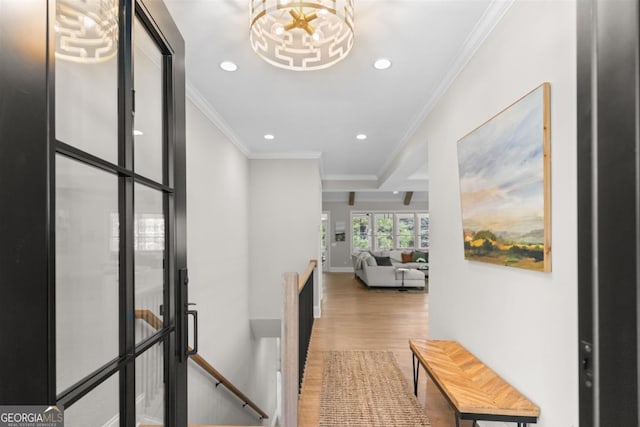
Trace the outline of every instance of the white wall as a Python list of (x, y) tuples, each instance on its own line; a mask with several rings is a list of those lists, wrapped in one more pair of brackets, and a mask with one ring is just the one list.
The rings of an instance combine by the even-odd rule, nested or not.
[[(453, 339), (459, 341), (541, 407), (540, 427), (569, 427), (578, 425), (577, 326), (577, 259), (576, 84), (576, 5), (574, 1), (516, 1), (423, 124), (416, 137), (428, 138), (429, 148), (431, 236), (430, 263), (430, 337), (434, 339)], [(541, 273), (464, 261), (459, 196), (456, 143), (464, 135), (546, 80), (551, 84), (552, 242), (552, 273)]]
[[(405, 211), (412, 212), (428, 212), (429, 207), (428, 202), (412, 202), (410, 206), (406, 206), (401, 202), (358, 202), (356, 199), (354, 206), (349, 206), (347, 201), (341, 202), (323, 202), (323, 211), (330, 212), (330, 223), (327, 231), (327, 235), (329, 247), (329, 258), (327, 262), (331, 271), (353, 271), (351, 256), (351, 221), (350, 216), (352, 211), (372, 211), (401, 212)], [(335, 224), (340, 221), (344, 222), (346, 229), (346, 234), (345, 241), (335, 241)]]
[[(250, 213), (249, 217), (250, 267), (250, 316), (255, 319), (279, 319), (282, 315), (282, 282), (284, 272), (303, 272), (311, 259), (320, 259), (321, 191), (321, 183), (318, 160), (250, 160)], [(321, 287), (321, 275), (316, 275), (316, 298)]]
[[(270, 415), (275, 408), (275, 369), (261, 369), (277, 357), (275, 351), (255, 353), (253, 348), (263, 345), (253, 340), (249, 325), (249, 223), (249, 160), (231, 144), (194, 104), (187, 100), (187, 208), (189, 287), (189, 300), (198, 304), (200, 331), (199, 353)], [(216, 389), (214, 380), (207, 376), (194, 364), (189, 365), (189, 424), (254, 424), (257, 418), (253, 410), (241, 408), (242, 403), (221, 386)], [(262, 389), (255, 384), (266, 384)]]

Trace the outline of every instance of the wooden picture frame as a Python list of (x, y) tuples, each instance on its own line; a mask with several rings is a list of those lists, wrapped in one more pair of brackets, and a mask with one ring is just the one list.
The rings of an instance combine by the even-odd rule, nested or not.
[(550, 83), (543, 83), (508, 107), (459, 140), (457, 145), (464, 249), (465, 259), (537, 271), (551, 272), (551, 191), (550, 136)]

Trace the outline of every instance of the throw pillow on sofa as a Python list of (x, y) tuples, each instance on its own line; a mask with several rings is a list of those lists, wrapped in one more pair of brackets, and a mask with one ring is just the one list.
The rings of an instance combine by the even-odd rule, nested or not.
[(365, 261), (367, 266), (377, 266), (377, 263), (375, 258), (370, 254), (367, 254), (369, 255), (365, 257)]
[(391, 259), (389, 256), (374, 256), (375, 259), (378, 266), (393, 266)]
[(428, 253), (420, 251), (414, 251), (412, 254), (412, 261), (415, 262), (428, 262)]
[(409, 253), (402, 253), (401, 256), (402, 263), (406, 263), (413, 262), (412, 252), (407, 252)]

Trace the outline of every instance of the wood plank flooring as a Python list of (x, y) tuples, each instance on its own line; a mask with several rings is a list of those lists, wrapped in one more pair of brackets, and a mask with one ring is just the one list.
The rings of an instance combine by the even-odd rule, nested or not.
[[(417, 292), (399, 292), (392, 290), (369, 290), (357, 281), (352, 273), (324, 273), (324, 297), (322, 309), (322, 318), (315, 320), (301, 397), (299, 403), (299, 427), (313, 427), (319, 424), (319, 407), (322, 382), (323, 360), (323, 352), (331, 350), (389, 350), (393, 351), (407, 381), (407, 386), (412, 392), (412, 358), (408, 340), (412, 338), (428, 338), (428, 294)], [(425, 381), (426, 374), (423, 369), (420, 373), (420, 381), (418, 398), (431, 422), (432, 427), (455, 427), (453, 411), (445, 399), (433, 383)], [(470, 422), (462, 422), (461, 427), (471, 426)]]

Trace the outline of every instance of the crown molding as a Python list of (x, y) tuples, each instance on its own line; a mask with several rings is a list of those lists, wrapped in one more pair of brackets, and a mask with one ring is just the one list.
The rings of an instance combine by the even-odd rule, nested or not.
[(379, 178), (375, 175), (327, 175), (323, 177), (323, 181), (378, 181)]
[(186, 85), (186, 94), (188, 99), (192, 101), (195, 106), (223, 133), (238, 150), (246, 156), (249, 157), (251, 152), (248, 147), (243, 144), (240, 139), (222, 117), (216, 110), (195, 87), (187, 78)]
[(421, 111), (416, 116), (396, 147), (383, 165), (378, 174), (379, 176), (383, 176), (392, 163), (405, 147), (430, 113), (478, 50), (516, 0), (492, 0), (482, 16), (468, 36), (459, 54), (448, 69), (449, 70), (443, 78), (438, 86)]
[(307, 152), (250, 152), (247, 156), (249, 159), (256, 160), (322, 160), (322, 152), (309, 151)]

